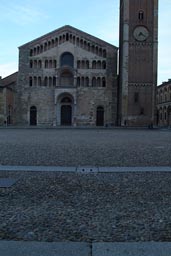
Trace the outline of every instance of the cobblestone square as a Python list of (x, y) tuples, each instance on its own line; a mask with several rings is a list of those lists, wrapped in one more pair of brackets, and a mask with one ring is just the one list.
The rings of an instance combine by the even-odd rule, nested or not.
[(171, 159), (170, 155), (171, 151), (171, 130), (148, 130), (118, 129), (38, 129), (0, 129), (0, 165), (30, 165), (63, 166), (135, 166), (171, 166)]
[[(17, 179), (16, 183), (8, 188), (0, 188), (0, 239), (35, 241), (48, 241), (103, 242), (171, 241), (171, 172), (152, 172), (96, 173), (28, 172), (17, 171), (19, 172), (0, 171), (0, 178), (8, 178)], [(58, 129), (47, 130), (35, 129), (0, 129), (0, 156), (1, 164), (16, 165), (57, 165), (74, 166), (78, 165), (109, 166), (170, 166), (171, 138), (171, 132), (167, 130), (110, 130), (68, 129), (64, 130)]]

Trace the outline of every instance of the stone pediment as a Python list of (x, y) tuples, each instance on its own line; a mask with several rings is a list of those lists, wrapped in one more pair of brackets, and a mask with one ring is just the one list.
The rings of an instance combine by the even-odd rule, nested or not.
[(66, 25), (56, 30), (42, 36), (30, 42), (19, 47), (20, 49), (25, 48), (29, 48), (31, 52), (30, 56), (32, 56), (32, 52), (34, 56), (53, 48), (63, 44), (64, 43), (68, 42), (72, 43), (78, 47), (82, 48), (86, 50), (97, 54), (105, 57), (105, 52), (107, 47), (112, 48), (117, 51), (118, 48), (100, 39), (82, 31), (73, 27)]

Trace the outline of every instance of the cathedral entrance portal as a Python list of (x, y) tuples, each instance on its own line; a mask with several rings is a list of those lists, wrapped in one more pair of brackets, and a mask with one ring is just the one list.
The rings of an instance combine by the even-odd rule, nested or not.
[(72, 100), (68, 97), (64, 97), (61, 101), (61, 125), (72, 125)]
[(61, 125), (71, 125), (72, 123), (72, 107), (69, 105), (62, 105), (61, 108)]

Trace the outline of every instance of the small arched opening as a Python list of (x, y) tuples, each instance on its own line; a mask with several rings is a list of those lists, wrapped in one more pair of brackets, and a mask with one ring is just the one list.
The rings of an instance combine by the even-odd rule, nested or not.
[(35, 106), (31, 106), (30, 109), (30, 125), (37, 125), (37, 108)]
[(96, 126), (104, 126), (104, 107), (102, 106), (98, 106), (96, 112)]

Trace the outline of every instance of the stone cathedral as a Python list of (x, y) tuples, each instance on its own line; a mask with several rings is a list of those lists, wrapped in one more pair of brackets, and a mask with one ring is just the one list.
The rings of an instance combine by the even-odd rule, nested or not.
[[(156, 123), (155, 99), (157, 82), (157, 58), (158, 36), (158, 0), (120, 0), (120, 39), (119, 48), (89, 34), (67, 25), (40, 37), (19, 47), (19, 68), (14, 80), (9, 82), (10, 78), (4, 78), (1, 82), (2, 86), (14, 91), (11, 105), (7, 103), (6, 112), (7, 122), (17, 125), (60, 126), (102, 126), (106, 127), (115, 126), (148, 126)], [(12, 96), (7, 98), (11, 100)]]

